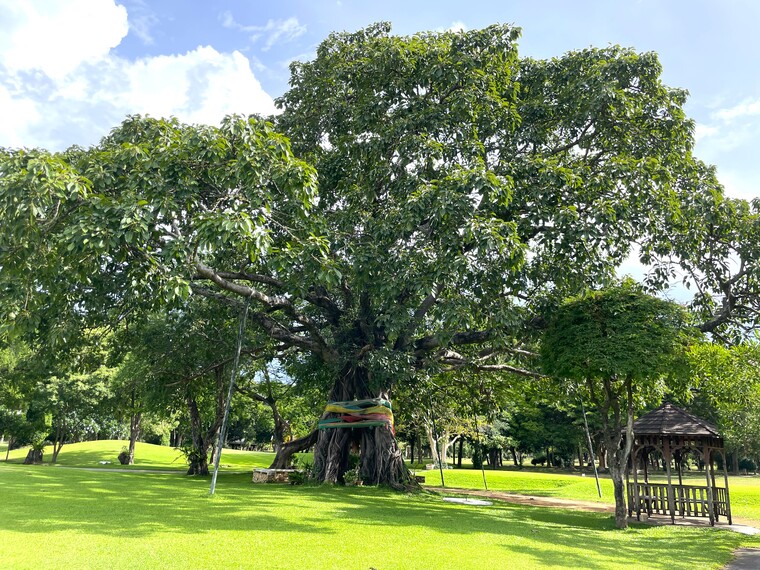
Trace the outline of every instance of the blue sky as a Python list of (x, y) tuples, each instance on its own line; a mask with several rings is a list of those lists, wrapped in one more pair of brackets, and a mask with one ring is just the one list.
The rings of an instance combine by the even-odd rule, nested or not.
[(660, 54), (666, 83), (690, 90), (687, 112), (697, 123), (697, 155), (716, 166), (729, 194), (747, 198), (760, 197), (760, 161), (757, 157), (760, 139), (760, 3), (754, 0), (500, 1), (368, 1), (332, 0), (266, 2), (245, 0), (0, 0), (0, 146), (40, 146), (57, 150), (73, 144), (92, 145), (128, 113), (171, 114), (189, 122), (216, 122), (227, 113), (272, 112), (274, 99), (287, 89), (288, 61), (311, 58), (321, 40), (332, 31), (354, 30), (378, 20), (391, 20), (395, 33), (408, 34), (422, 30), (479, 28), (495, 22), (513, 23), (522, 28), (521, 55), (552, 58), (572, 49), (619, 44)]

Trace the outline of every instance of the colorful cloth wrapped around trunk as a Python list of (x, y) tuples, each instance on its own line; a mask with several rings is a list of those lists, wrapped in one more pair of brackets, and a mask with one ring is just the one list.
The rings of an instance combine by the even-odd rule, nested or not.
[(328, 402), (324, 413), (340, 414), (336, 417), (324, 418), (318, 422), (318, 429), (341, 428), (355, 428), (387, 425), (395, 436), (394, 421), (391, 403), (384, 399), (378, 398), (362, 400)]

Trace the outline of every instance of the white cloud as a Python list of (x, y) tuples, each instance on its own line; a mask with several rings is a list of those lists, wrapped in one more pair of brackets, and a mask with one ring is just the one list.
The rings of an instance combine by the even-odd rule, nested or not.
[[(185, 122), (216, 124), (228, 113), (274, 113), (273, 99), (264, 91), (251, 69), (248, 59), (241, 52), (221, 53), (212, 47), (202, 46), (183, 54), (154, 56), (132, 61), (118, 57), (109, 51), (121, 42), (127, 32), (127, 15), (124, 8), (109, 0), (73, 0), (67, 4), (72, 10), (62, 10), (60, 2), (50, 2), (50, 10), (38, 9), (42, 2), (0, 0), (0, 146), (38, 146), (58, 150), (74, 144), (87, 145), (95, 143), (128, 114), (148, 114), (158, 117), (173, 115)], [(53, 42), (43, 39), (53, 17), (67, 30), (53, 37)], [(36, 38), (39, 43), (33, 53), (23, 53), (23, 46), (33, 43), (29, 38)], [(73, 16), (88, 6), (91, 10), (83, 23)], [(63, 37), (70, 38), (73, 44), (57, 45)]]
[(152, 57), (132, 62), (114, 59), (107, 75), (108, 83), (101, 83), (91, 95), (91, 101), (106, 103), (111, 101), (114, 106), (127, 112), (163, 116), (174, 115), (184, 122), (217, 124), (227, 113), (273, 113), (275, 109), (272, 99), (263, 90), (251, 71), (248, 60), (238, 51), (225, 55), (206, 45), (182, 55)]
[(38, 106), (33, 100), (16, 98), (0, 83), (0, 146), (16, 147), (27, 145), (28, 134), (28, 124), (39, 121), (41, 117)]
[(756, 149), (760, 144), (760, 96), (746, 96), (740, 100), (729, 101), (724, 97), (719, 104), (711, 107), (707, 120), (697, 124), (695, 128), (695, 154), (706, 162), (718, 165), (718, 178), (724, 186), (727, 195), (736, 198), (751, 199), (760, 196), (760, 170), (756, 158)]
[(265, 38), (262, 51), (269, 51), (275, 44), (292, 41), (306, 33), (307, 29), (305, 25), (300, 24), (297, 18), (293, 17), (283, 20), (279, 20), (269, 19), (265, 25), (242, 25), (235, 21), (230, 11), (225, 11), (221, 16), (223, 26), (228, 28), (235, 29), (252, 34), (250, 38), (252, 42), (257, 42), (260, 38)]
[(726, 195), (735, 198), (739, 198), (747, 200), (751, 200), (760, 196), (760, 171), (755, 164), (750, 167), (741, 171), (730, 169), (721, 169), (718, 174), (718, 178), (724, 187)]
[(713, 113), (713, 118), (726, 122), (730, 122), (738, 119), (760, 115), (760, 99), (745, 99), (744, 101), (732, 107), (720, 109)]
[(718, 127), (713, 125), (709, 125), (698, 123), (695, 125), (694, 138), (697, 143), (701, 140), (717, 135), (719, 131)]
[(84, 62), (96, 60), (106, 57), (110, 50), (118, 45), (128, 32), (126, 8), (109, 1), (95, 0), (47, 0), (43, 2), (12, 0), (0, 0), (0, 65), (13, 72), (36, 69), (40, 70), (53, 79), (59, 79), (75, 69)]

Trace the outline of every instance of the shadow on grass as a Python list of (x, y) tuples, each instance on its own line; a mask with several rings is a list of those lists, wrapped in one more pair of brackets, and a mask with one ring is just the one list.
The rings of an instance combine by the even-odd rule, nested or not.
[(436, 495), (423, 494), (410, 496), (383, 489), (368, 488), (294, 487), (279, 485), (252, 485), (248, 475), (220, 475), (216, 497), (208, 496), (208, 479), (183, 477), (172, 474), (103, 473), (36, 467), (0, 467), (0, 530), (35, 533), (79, 532), (136, 538), (162, 533), (202, 533), (224, 531), (303, 533), (329, 535), (345, 533), (350, 541), (351, 529), (401, 536), (413, 528), (435, 533), (430, 540), (470, 540), (486, 540), (504, 551), (531, 556), (541, 568), (591, 567), (583, 556), (591, 551), (600, 563), (646, 563), (646, 568), (708, 568), (727, 561), (740, 539), (720, 530), (637, 526), (623, 532), (615, 531), (613, 519), (607, 515), (495, 502), (492, 507), (475, 507), (445, 503)]

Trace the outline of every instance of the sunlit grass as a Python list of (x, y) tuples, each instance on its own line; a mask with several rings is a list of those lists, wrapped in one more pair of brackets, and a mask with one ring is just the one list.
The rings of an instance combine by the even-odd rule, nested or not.
[[(601, 476), (602, 498), (598, 497), (593, 475), (582, 475), (538, 469), (484, 470), (488, 490), (593, 502), (614, 503), (611, 480), (606, 476)], [(107, 440), (64, 445), (58, 459), (58, 465), (76, 467), (92, 467), (134, 470), (144, 469), (177, 471), (182, 472), (188, 467), (180, 451), (174, 448), (143, 443), (137, 444), (134, 466), (121, 466), (116, 458), (126, 441)], [(729, 482), (733, 514), (736, 521), (760, 527), (760, 476), (731, 476)], [(274, 457), (274, 453), (232, 450), (224, 449), (221, 462), (222, 469), (230, 471), (247, 471), (260, 467), (269, 467)], [(449, 469), (444, 472), (446, 486), (470, 489), (484, 489), (483, 476), (480, 470), (468, 469)], [(426, 475), (425, 486), (441, 486), (439, 470), (416, 470), (417, 474)], [(20, 463), (26, 455), (27, 449), (18, 449), (10, 452), (11, 462)], [(704, 484), (703, 473), (686, 474), (685, 480), (693, 484)], [(0, 461), (5, 458), (5, 444), (0, 444)], [(45, 455), (45, 461), (49, 461), (51, 453), (49, 447)], [(103, 466), (100, 461), (111, 461)]]
[(492, 507), (472, 507), (444, 503), (437, 496), (402, 494), (377, 488), (301, 487), (250, 484), (248, 475), (222, 474), (215, 497), (208, 496), (208, 479), (170, 474), (116, 473), (0, 464), (0, 566), (7, 568), (413, 568), (626, 568), (643, 563), (650, 569), (707, 569), (720, 567), (730, 559), (731, 551), (739, 545), (760, 545), (760, 541), (717, 529), (637, 526), (623, 532), (614, 530), (612, 518), (607, 515), (495, 503)]
[[(520, 494), (552, 497), (582, 501), (614, 503), (612, 483), (608, 476), (602, 475), (600, 479), (602, 498), (598, 497), (596, 485), (593, 475), (582, 476), (578, 474), (547, 472), (537, 470), (485, 470), (485, 474), (488, 490)], [(733, 516), (736, 521), (760, 527), (760, 476), (729, 476), (729, 486)], [(445, 486), (471, 489), (485, 489), (481, 470), (463, 469), (449, 469), (444, 471)], [(415, 471), (426, 477), (425, 486), (441, 486), (441, 478), (438, 470)], [(684, 484), (705, 485), (704, 474), (697, 472), (684, 475)], [(662, 480), (662, 477), (655, 477), (650, 480)], [(718, 482), (722, 486), (722, 476)]]
[[(187, 470), (187, 464), (181, 451), (175, 448), (138, 442), (135, 451), (135, 464), (131, 466), (121, 466), (117, 458), (122, 449), (129, 442), (117, 440), (101, 440), (64, 445), (58, 457), (57, 464), (63, 466), (112, 468), (138, 469)], [(275, 454), (271, 453), (225, 449), (222, 454), (221, 467), (225, 469), (244, 470), (269, 466)], [(22, 463), (29, 449), (22, 448), (10, 451), (10, 461), (14, 463)], [(49, 462), (53, 452), (48, 446), (43, 456), (43, 463)], [(4, 451), (0, 459), (6, 458)]]

